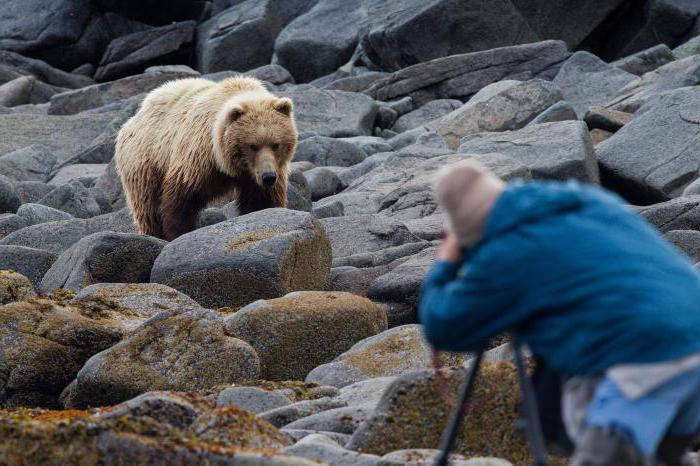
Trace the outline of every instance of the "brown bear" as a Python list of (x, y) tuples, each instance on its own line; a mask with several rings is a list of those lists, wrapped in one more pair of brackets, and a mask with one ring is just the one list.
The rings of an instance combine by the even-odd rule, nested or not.
[(138, 233), (171, 240), (196, 228), (199, 212), (215, 198), (236, 194), (239, 214), (243, 214), (271, 207), (286, 207), (289, 166), (297, 145), (297, 132), (292, 112), (293, 107), (290, 99), (277, 97), (266, 90), (260, 81), (246, 77), (233, 77), (217, 83), (206, 79), (190, 78), (169, 82), (149, 93), (134, 116), (122, 127), (117, 136), (115, 162)]

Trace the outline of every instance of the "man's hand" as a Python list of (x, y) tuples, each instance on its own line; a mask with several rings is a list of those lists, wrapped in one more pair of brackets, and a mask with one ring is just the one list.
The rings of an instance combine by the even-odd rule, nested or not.
[(437, 255), (437, 259), (455, 263), (459, 260), (462, 252), (456, 237), (452, 232), (448, 232), (445, 237), (442, 241), (439, 247)]

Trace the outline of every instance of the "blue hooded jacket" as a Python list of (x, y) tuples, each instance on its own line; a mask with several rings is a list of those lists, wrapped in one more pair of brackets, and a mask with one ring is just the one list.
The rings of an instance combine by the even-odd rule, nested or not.
[(512, 182), (502, 193), (488, 217), (481, 239), (457, 264), (441, 261), (435, 264), (423, 285), (419, 314), (428, 341), (437, 348), (455, 351), (477, 351), (488, 339), (506, 331), (513, 331), (553, 368), (567, 375), (596, 375), (617, 364), (666, 361), (700, 351), (700, 276), (691, 262), (642, 218), (630, 210), (619, 198), (600, 189), (576, 183)]

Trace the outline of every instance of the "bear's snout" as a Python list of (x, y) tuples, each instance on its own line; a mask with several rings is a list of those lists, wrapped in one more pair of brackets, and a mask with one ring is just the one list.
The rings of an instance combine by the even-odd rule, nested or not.
[(264, 186), (269, 187), (273, 186), (276, 183), (277, 179), (277, 174), (274, 172), (266, 172), (261, 175), (261, 180)]

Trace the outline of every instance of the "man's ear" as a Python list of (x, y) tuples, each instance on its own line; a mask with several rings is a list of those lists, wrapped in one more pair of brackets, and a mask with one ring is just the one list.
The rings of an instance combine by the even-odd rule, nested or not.
[(228, 111), (228, 121), (229, 123), (233, 123), (242, 117), (245, 113), (243, 109), (240, 105), (233, 105)]
[(286, 98), (281, 98), (276, 101), (274, 105), (275, 110), (285, 115), (286, 116), (290, 116), (292, 112), (293, 108), (293, 104), (291, 99), (284, 97)]

